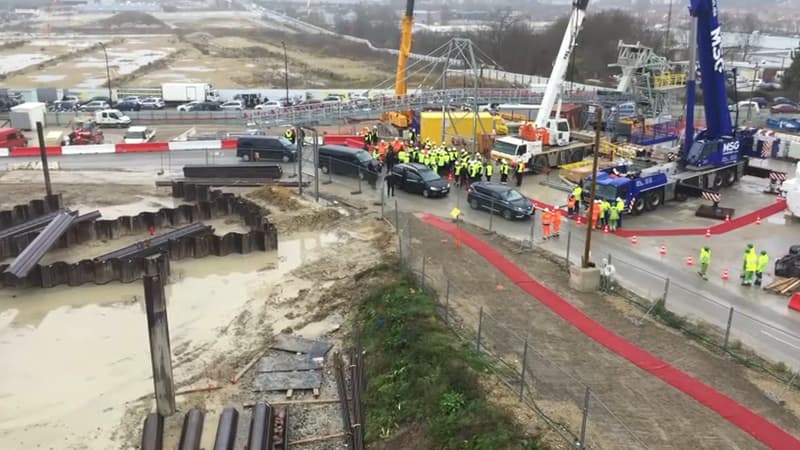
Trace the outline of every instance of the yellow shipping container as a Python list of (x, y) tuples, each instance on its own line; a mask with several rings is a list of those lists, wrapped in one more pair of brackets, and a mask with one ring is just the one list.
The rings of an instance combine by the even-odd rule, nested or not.
[[(471, 142), (473, 134), (474, 113), (467, 111), (455, 111), (448, 114), (440, 112), (420, 112), (420, 138), (423, 142), (427, 139), (436, 144), (441, 145), (442, 140), (443, 118), (444, 120), (444, 131), (446, 143), (450, 143), (453, 137), (459, 137)], [(498, 128), (504, 127), (502, 120), (493, 116), (488, 112), (482, 112), (478, 114), (477, 133), (479, 137), (482, 134), (491, 134), (493, 130), (497, 130), (498, 134), (502, 134), (503, 130)], [(495, 126), (495, 121), (499, 119), (499, 123)]]

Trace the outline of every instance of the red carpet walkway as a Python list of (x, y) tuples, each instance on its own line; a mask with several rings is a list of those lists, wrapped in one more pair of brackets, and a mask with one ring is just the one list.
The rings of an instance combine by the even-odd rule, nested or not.
[[(755, 223), (757, 219), (764, 219), (785, 210), (787, 205), (785, 199), (779, 199), (770, 205), (739, 217), (733, 219), (728, 222), (723, 222), (708, 228), (661, 229), (618, 229), (614, 234), (621, 237), (671, 236), (704, 235), (706, 230), (710, 230), (711, 234), (716, 235), (730, 232), (748, 225)], [(537, 208), (549, 208), (553, 210), (554, 206), (532, 199), (531, 200)], [(562, 215), (566, 215), (566, 210), (560, 210)]]
[(492, 247), (475, 236), (457, 228), (451, 223), (429, 214), (423, 214), (421, 220), (454, 236), (488, 261), (514, 283), (584, 334), (618, 355), (688, 395), (772, 449), (787, 450), (800, 450), (800, 440), (725, 395), (654, 356), (622, 338), (592, 319), (538, 282)]

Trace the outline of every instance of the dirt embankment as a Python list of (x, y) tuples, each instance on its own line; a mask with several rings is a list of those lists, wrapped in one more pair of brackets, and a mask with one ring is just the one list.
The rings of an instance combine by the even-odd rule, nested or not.
[(106, 47), (119, 46), (125, 42), (125, 38), (115, 38), (103, 44), (99, 43), (67, 53), (58, 56), (34, 65), (24, 67), (18, 70), (0, 74), (0, 80), (12, 77), (45, 70), (63, 62), (78, 58), (95, 52), (101, 49), (104, 44)]
[[(483, 338), (487, 346), (515, 367), (522, 358), (522, 345), (526, 337), (530, 345), (528, 356), (530, 373), (536, 380), (535, 396), (541, 408), (553, 419), (568, 426), (575, 434), (580, 425), (584, 384), (589, 385), (604, 407), (595, 402), (590, 415), (588, 437), (603, 448), (641, 448), (636, 439), (653, 448), (744, 449), (764, 448), (754, 438), (686, 395), (625, 360), (588, 338), (519, 288), (470, 249), (462, 247), (457, 250), (448, 236), (408, 215), (400, 221), (409, 220), (412, 227), (414, 267), (420, 271), (422, 254), (426, 257), (425, 274), (442, 295), (447, 279), (451, 284), (450, 303), (468, 330), (476, 331), (480, 307), (484, 310)], [(713, 386), (792, 433), (800, 433), (800, 422), (797, 417), (767, 398), (757, 384), (750, 381), (752, 374), (749, 370), (692, 344), (679, 334), (654, 324), (642, 327), (635, 326), (627, 315), (601, 295), (576, 293), (568, 288), (567, 274), (544, 253), (520, 253), (518, 244), (493, 235), (492, 244), (544, 284), (606, 326), (659, 357)], [(470, 226), (464, 227), (480, 236), (482, 231)]]

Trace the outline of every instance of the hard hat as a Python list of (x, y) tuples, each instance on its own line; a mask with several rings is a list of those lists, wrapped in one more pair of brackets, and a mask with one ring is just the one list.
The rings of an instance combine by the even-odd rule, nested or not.
[(550, 209), (549, 208), (545, 208), (545, 212), (550, 212)]
[(385, 139), (384, 141), (382, 138), (381, 143), (385, 143)]
[(619, 197), (618, 196), (616, 200), (618, 201), (620, 201), (623, 200)]

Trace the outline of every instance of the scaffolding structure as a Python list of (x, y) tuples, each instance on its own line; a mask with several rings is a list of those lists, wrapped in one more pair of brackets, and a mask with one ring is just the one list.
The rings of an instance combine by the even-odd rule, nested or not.
[(675, 71), (674, 64), (664, 57), (657, 55), (653, 49), (643, 45), (639, 41), (635, 44), (626, 44), (621, 40), (618, 45), (618, 58), (616, 63), (609, 64), (609, 67), (617, 67), (621, 69), (621, 74), (617, 88), (620, 93), (628, 94), (636, 98), (644, 117), (656, 118), (669, 113), (671, 106), (675, 104), (678, 94), (686, 87), (686, 73)]

